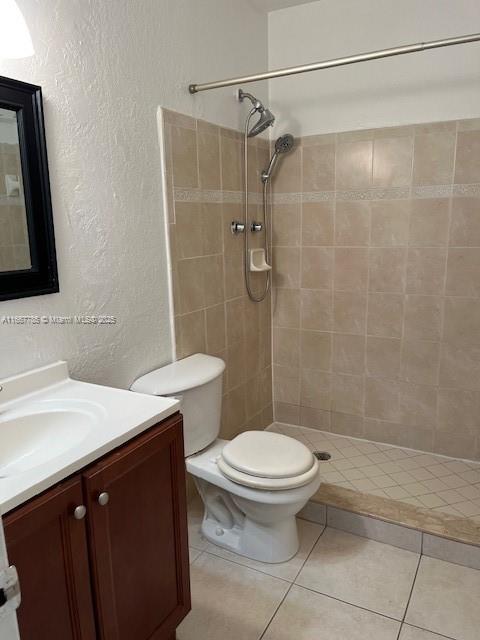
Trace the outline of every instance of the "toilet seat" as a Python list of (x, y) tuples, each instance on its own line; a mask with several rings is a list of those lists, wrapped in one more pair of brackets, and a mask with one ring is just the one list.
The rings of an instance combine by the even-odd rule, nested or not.
[(290, 437), (275, 433), (262, 431), (249, 431), (241, 434), (225, 445), (217, 462), (219, 470), (229, 479), (244, 486), (266, 490), (284, 490), (304, 486), (314, 479), (318, 472), (318, 461), (305, 445)]

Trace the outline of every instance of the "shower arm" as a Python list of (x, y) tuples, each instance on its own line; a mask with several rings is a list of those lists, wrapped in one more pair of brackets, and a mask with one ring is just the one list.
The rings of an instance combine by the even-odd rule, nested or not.
[(189, 84), (189, 92), (193, 94), (203, 91), (239, 84), (243, 84), (293, 75), (330, 68), (407, 54), (420, 52), (432, 49), (476, 42), (480, 41), (480, 33), (402, 46), (365, 53), (304, 65), (284, 68), (252, 75), (233, 78), (201, 84)]

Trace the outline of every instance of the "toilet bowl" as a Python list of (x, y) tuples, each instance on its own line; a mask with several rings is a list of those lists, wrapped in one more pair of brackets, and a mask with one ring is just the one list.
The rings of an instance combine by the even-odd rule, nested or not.
[(221, 413), (222, 381), (225, 364), (221, 359), (202, 354), (196, 354), (141, 376), (131, 387), (132, 391), (156, 395), (180, 397), (184, 423), (184, 439), (187, 471), (192, 475), (204, 505), (204, 514), (201, 530), (204, 537), (212, 543), (255, 560), (272, 563), (283, 562), (294, 556), (299, 548), (296, 515), (318, 489), (320, 484), (318, 461), (303, 444), (285, 435), (263, 431), (245, 431), (230, 441), (219, 439)]

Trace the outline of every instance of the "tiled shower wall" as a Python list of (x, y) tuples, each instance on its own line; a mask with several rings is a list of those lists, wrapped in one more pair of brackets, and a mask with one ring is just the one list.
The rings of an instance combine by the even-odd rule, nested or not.
[(274, 249), (273, 342), (275, 418), (282, 421), (465, 458), (480, 458), (480, 119), (307, 137), (297, 141), (297, 149), (282, 160), (274, 185), (273, 238)]
[[(224, 381), (223, 411), (221, 437), (231, 438), (247, 426), (263, 428), (272, 422), (271, 326), (270, 294), (261, 304), (251, 303), (246, 294), (243, 271), (243, 236), (232, 236), (230, 229), (231, 220), (243, 220), (243, 172), (242, 137), (239, 132), (226, 129), (164, 109), (165, 170), (167, 185), (169, 232), (174, 302), (176, 351), (179, 359), (199, 351), (221, 357), (227, 365)], [(260, 172), (268, 160), (269, 150), (268, 141), (256, 138), (250, 142), (249, 157), (251, 167), (250, 196), (252, 217), (260, 215)], [(261, 288), (263, 276), (255, 274), (253, 285), (257, 292)], [(253, 242), (263, 241), (260, 235)]]

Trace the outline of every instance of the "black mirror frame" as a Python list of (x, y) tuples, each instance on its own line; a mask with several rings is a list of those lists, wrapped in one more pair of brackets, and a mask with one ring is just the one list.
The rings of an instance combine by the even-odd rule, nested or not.
[(17, 119), (27, 221), (31, 259), (31, 268), (25, 270), (0, 272), (0, 301), (59, 292), (59, 288), (52, 211), (41, 87), (0, 76), (0, 107), (16, 111)]

